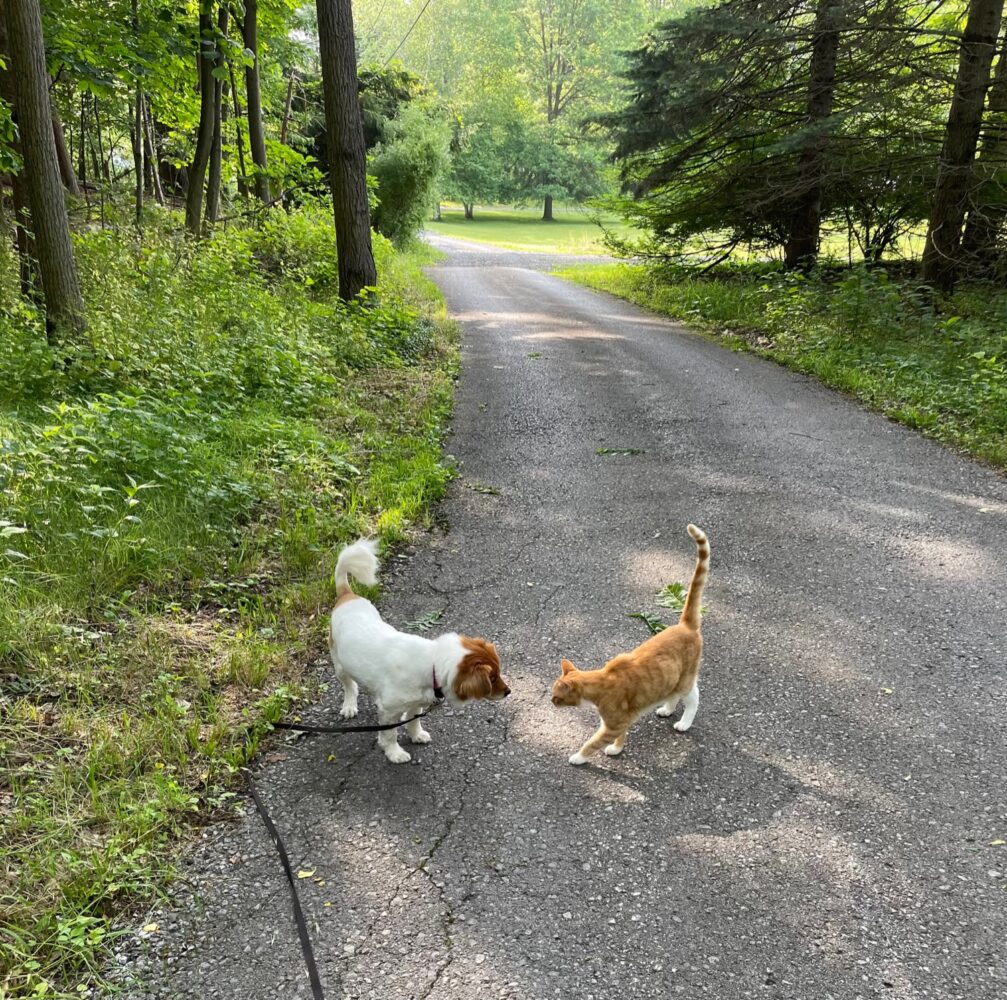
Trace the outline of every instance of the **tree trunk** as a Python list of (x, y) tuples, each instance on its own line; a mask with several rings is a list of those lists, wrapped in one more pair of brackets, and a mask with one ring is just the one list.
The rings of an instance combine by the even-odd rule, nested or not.
[(53, 102), (51, 120), (57, 161), (62, 183), (70, 194), (75, 197), (81, 197), (81, 191), (74, 171), (72, 157), (67, 146), (64, 129), (56, 107)]
[(16, 113), (23, 146), (25, 176), (46, 309), (46, 328), (50, 341), (82, 332), (85, 325), (83, 301), (80, 293), (52, 132), (52, 114), (48, 91), (49, 78), (46, 66), (39, 0), (3, 0), (16, 90)]
[(78, 167), (79, 181), (82, 186), (86, 184), (86, 109), (84, 92), (82, 90), (80, 100), (79, 152), (78, 159)]
[(997, 241), (1007, 214), (1007, 203), (1003, 196), (1001, 179), (1007, 166), (1007, 36), (1002, 44), (992, 85), (989, 90), (984, 133), (977, 158), (974, 165), (975, 181), (962, 241), (961, 254), (963, 262), (975, 276), (988, 277), (993, 273), (998, 256)]
[[(220, 198), (222, 163), (222, 115), (223, 81), (215, 76), (213, 80), (214, 97), (213, 122), (213, 132), (207, 182), (206, 207), (206, 221), (209, 226), (217, 221)], [(228, 20), (228, 7), (222, 4), (218, 16), (218, 33), (221, 38), (226, 36)], [(218, 43), (214, 70), (223, 67), (222, 46)]]
[(358, 84), (351, 4), (350, 0), (317, 0), (320, 55), (323, 83), (328, 153), (337, 245), (340, 298), (351, 301), (362, 289), (376, 285), (376, 272), (372, 249), (366, 174), (366, 154), (358, 92)]
[(153, 166), (154, 159), (148, 131), (147, 98), (143, 94), (143, 103), (141, 109), (141, 140), (143, 145), (144, 181), (144, 188), (145, 196), (156, 196), (155, 184), (156, 172)]
[(280, 135), (280, 143), (285, 146), (288, 145), (288, 134), (292, 108), (293, 93), (296, 80), (296, 73), (294, 69), (291, 69), (288, 84)]
[(554, 221), (553, 208), (553, 196), (546, 196), (544, 200), (544, 208), (543, 210), (542, 221)]
[(811, 266), (817, 257), (820, 239), (822, 182), (825, 171), (825, 156), (828, 139), (825, 123), (832, 112), (839, 38), (840, 4), (834, 0), (819, 0), (816, 16), (809, 74), (806, 135), (798, 163), (798, 190), (788, 238), (784, 246), (784, 262), (787, 269)]
[(474, 203), (463, 203), (464, 215), (465, 220), (474, 220)]
[(970, 0), (967, 23), (962, 38), (957, 79), (948, 118), (923, 258), (922, 281), (942, 290), (951, 291), (957, 277), (963, 223), (991, 66), (1005, 0)]
[[(133, 114), (133, 124), (131, 130), (132, 151), (134, 164), (135, 196), (135, 221), (138, 228), (142, 225), (143, 200), (144, 194), (143, 117), (143, 106), (142, 91), (137, 72), (134, 99), (131, 103)], [(139, 46), (139, 23), (138, 0), (131, 0), (131, 24), (134, 41)]]
[(142, 219), (144, 192), (143, 117), (143, 100), (141, 91), (137, 88), (133, 103), (134, 119), (131, 134), (134, 162), (135, 184), (135, 220), (138, 227), (142, 225)]
[(144, 105), (145, 121), (145, 161), (149, 163), (153, 190), (156, 202), (160, 205), (165, 205), (165, 198), (161, 180), (159, 161), (160, 157), (155, 127), (149, 101), (145, 101)]
[(100, 168), (96, 173), (96, 177), (103, 177), (106, 183), (110, 185), (111, 183), (110, 163), (111, 155), (106, 160), (102, 139), (99, 109), (99, 104), (97, 95), (93, 93), (93, 108), (97, 140)]
[(254, 184), (257, 197), (266, 204), (270, 201), (270, 195), (261, 104), (259, 62), (257, 43), (257, 0), (246, 0), (244, 19), (242, 25), (244, 47), (253, 54), (253, 62), (245, 69), (247, 113), (252, 162), (256, 168)]
[(211, 15), (213, 0), (200, 0), (199, 21), (199, 58), (200, 114), (195, 152), (188, 173), (188, 185), (186, 195), (186, 227), (193, 236), (199, 236), (201, 231), (204, 183), (212, 146), (214, 129), (215, 87), (212, 75), (216, 45)]
[[(19, 263), (19, 281), (21, 294), (26, 298), (32, 297), (36, 290), (36, 254), (32, 238), (25, 173), (24, 168), (20, 172), (11, 174), (15, 242)], [(0, 97), (10, 105), (16, 119), (16, 90), (7, 31), (6, 11), (4, 0), (0, 0), (0, 53), (7, 68), (0, 68)], [(12, 143), (13, 152), (24, 161), (21, 143), (15, 134)]]
[(233, 64), (228, 64), (235, 119), (237, 152), (239, 165), (238, 188), (240, 194), (247, 201), (249, 192), (244, 152), (244, 141), (241, 126), (241, 111), (238, 92), (234, 75)]

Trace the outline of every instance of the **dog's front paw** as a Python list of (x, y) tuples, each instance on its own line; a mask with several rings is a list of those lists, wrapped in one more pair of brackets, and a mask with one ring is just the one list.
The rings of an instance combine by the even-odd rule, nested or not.
[(431, 742), (432, 736), (426, 731), (421, 729), (417, 732), (409, 737), (413, 744), (426, 744)]
[(569, 763), (573, 765), (581, 765), (587, 762), (588, 758), (584, 756), (578, 751), (569, 758)]
[(679, 720), (673, 724), (673, 727), (676, 731), (683, 732), (687, 731), (691, 726), (691, 722), (686, 722), (683, 720)]
[(358, 715), (358, 706), (354, 703), (352, 704), (343, 704), (340, 710), (340, 717), (346, 719), (353, 718)]
[(610, 744), (604, 748), (604, 753), (611, 757), (617, 756), (623, 752), (624, 745)]
[(411, 759), (411, 755), (398, 744), (385, 750), (386, 757), (391, 763), (395, 764), (408, 763)]

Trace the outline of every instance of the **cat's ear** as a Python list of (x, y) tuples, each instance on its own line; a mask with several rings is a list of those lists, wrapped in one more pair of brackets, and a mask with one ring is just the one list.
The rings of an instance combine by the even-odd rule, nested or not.
[(565, 675), (576, 670), (575, 666), (567, 659), (563, 659), (561, 663), (562, 671), (563, 675)]

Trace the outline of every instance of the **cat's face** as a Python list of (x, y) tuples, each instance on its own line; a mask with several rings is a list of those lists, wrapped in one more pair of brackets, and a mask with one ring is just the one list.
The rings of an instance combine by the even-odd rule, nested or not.
[(580, 704), (582, 697), (579, 685), (576, 681), (576, 668), (569, 660), (563, 659), (562, 664), (562, 675), (554, 682), (552, 690), (552, 703), (557, 706), (576, 706)]

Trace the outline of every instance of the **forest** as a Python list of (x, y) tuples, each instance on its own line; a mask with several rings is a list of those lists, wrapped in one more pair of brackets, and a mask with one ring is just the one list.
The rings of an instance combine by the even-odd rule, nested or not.
[(815, 375), (905, 423), (1001, 468), (1007, 459), (1007, 31), (1002, 0), (356, 0), (144, 0), (0, 0), (0, 487), (0, 997), (96, 995), (115, 947), (118, 915), (163, 890), (180, 838), (231, 807), (237, 769), (255, 755), (271, 721), (317, 694), (318, 617), (333, 598), (328, 556), (342, 541), (368, 531), (399, 544), (442, 494), (454, 471), (441, 452), (459, 360), (453, 329), (422, 267), (435, 259), (418, 235), (450, 206), (472, 223), (493, 206), (532, 208), (540, 229), (569, 209), (597, 217), (609, 260), (567, 272), (575, 280), (614, 292)]

